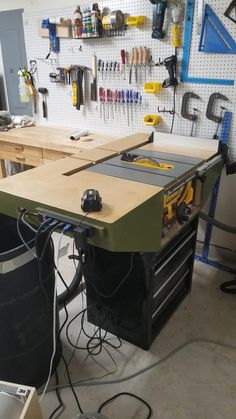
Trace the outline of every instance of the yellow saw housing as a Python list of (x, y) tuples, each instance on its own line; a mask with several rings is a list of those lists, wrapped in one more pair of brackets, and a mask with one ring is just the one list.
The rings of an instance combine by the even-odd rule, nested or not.
[(183, 203), (190, 204), (193, 200), (194, 194), (194, 190), (193, 185), (191, 180), (187, 183), (188, 184), (183, 186), (175, 192), (174, 192), (170, 195), (165, 194), (164, 197), (164, 209), (165, 213), (164, 218), (164, 224), (168, 224), (170, 222), (174, 219), (176, 210), (182, 202)]

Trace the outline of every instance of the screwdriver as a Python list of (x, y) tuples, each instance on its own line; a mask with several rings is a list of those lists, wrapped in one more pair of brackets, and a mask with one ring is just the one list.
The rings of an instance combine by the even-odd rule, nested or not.
[(146, 81), (146, 70), (148, 59), (148, 51), (146, 45), (143, 49), (143, 64), (145, 79)]
[(125, 69), (126, 61), (126, 53), (124, 49), (122, 49), (121, 52), (122, 67), (121, 71), (123, 74), (124, 81), (126, 78), (126, 73)]
[(129, 80), (129, 84), (131, 84), (132, 80), (132, 69), (134, 62), (134, 48), (132, 48), (130, 56), (130, 67)]
[(103, 87), (100, 87), (99, 90), (100, 106), (100, 117), (102, 117), (102, 109), (103, 107), (103, 112), (104, 122), (105, 120), (105, 91)]
[(115, 114), (117, 111), (118, 97), (118, 90), (116, 89), (114, 93), (114, 98), (115, 110)]
[(110, 89), (108, 89), (106, 90), (106, 94), (107, 110), (108, 110), (107, 115), (108, 120), (110, 116)]
[(103, 81), (104, 73), (104, 69), (105, 65), (104, 61), (102, 61), (101, 66), (102, 79)]
[(142, 81), (142, 73), (143, 57), (144, 50), (141, 46), (139, 49), (138, 59), (138, 63), (140, 71), (140, 77)]
[(106, 61), (106, 65), (105, 69), (106, 75), (105, 77), (107, 78), (109, 69), (109, 63), (110, 62)]
[(143, 95), (139, 94), (139, 104), (141, 110), (142, 108), (142, 96)]
[(110, 102), (112, 117), (114, 120), (114, 110), (113, 103), (114, 95), (112, 90), (110, 90), (109, 93), (110, 98)]
[(131, 121), (133, 121), (133, 112), (134, 98), (134, 94), (133, 90), (130, 90), (129, 92), (130, 108), (131, 117)]
[(134, 49), (133, 58), (133, 62), (135, 69), (135, 80), (137, 84), (138, 78), (138, 49), (136, 46)]
[(129, 127), (129, 121), (130, 123), (129, 118), (129, 112), (130, 100), (130, 96), (128, 88), (126, 91), (126, 101), (127, 115), (127, 119), (128, 125)]
[(123, 109), (124, 115), (125, 113), (125, 102), (126, 104), (125, 99), (125, 91), (123, 90), (121, 90), (121, 102)]
[(121, 70), (120, 67), (120, 63), (118, 61), (117, 66), (117, 75), (120, 79)]
[(136, 107), (137, 107), (137, 106), (139, 102), (139, 92), (135, 91), (134, 92), (133, 96), (134, 94), (134, 103)]
[(115, 77), (117, 73), (117, 64), (119, 64), (115, 61), (113, 66), (113, 70), (114, 76)]
[(97, 69), (100, 75), (102, 64), (102, 60), (100, 59), (98, 59), (97, 65)]
[(111, 76), (113, 72), (113, 63), (112, 60), (109, 64), (109, 77), (111, 80)]

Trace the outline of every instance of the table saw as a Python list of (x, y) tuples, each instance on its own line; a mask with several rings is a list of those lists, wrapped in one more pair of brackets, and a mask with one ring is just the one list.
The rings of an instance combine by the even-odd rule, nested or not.
[[(146, 349), (150, 346), (152, 340), (185, 295), (190, 291), (197, 231), (198, 215), (222, 169), (223, 159), (219, 141), (156, 133), (155, 138), (146, 134), (138, 134), (108, 143), (92, 150), (83, 150), (70, 157), (62, 159), (0, 181), (0, 213), (17, 217), (17, 208), (24, 208), (77, 226), (77, 234), (85, 231), (86, 243), (85, 273), (87, 292), (87, 305), (93, 308), (88, 310), (88, 320)], [(81, 209), (81, 198), (84, 191), (91, 188), (96, 189), (102, 197), (102, 211), (85, 214)]]

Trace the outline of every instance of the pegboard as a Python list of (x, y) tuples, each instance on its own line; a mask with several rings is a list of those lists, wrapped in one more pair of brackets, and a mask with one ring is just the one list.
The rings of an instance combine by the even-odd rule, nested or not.
[[(83, 40), (60, 38), (60, 51), (58, 55), (52, 53), (49, 60), (45, 60), (49, 47), (49, 39), (38, 36), (37, 29), (37, 19), (58, 16), (66, 18), (73, 18), (75, 7), (69, 7), (45, 10), (40, 12), (25, 13), (23, 17), (27, 55), (28, 62), (35, 59), (37, 61), (38, 71), (35, 78), (36, 87), (46, 87), (50, 93), (47, 97), (48, 119), (43, 119), (42, 110), (42, 96), (38, 96), (38, 111), (35, 115), (36, 124), (74, 128), (85, 128), (91, 130), (123, 136), (136, 132), (150, 132), (154, 131), (169, 132), (171, 124), (172, 115), (161, 113), (161, 121), (154, 127), (147, 127), (143, 121), (145, 115), (158, 113), (157, 108), (173, 109), (173, 88), (163, 89), (155, 95), (144, 93), (143, 86), (144, 82), (154, 81), (161, 82), (168, 77), (165, 67), (153, 67), (150, 72), (146, 71), (139, 72), (139, 82), (129, 84), (127, 71), (126, 79), (115, 77), (103, 79), (98, 73), (98, 88), (102, 86), (113, 90), (130, 89), (142, 92), (143, 100), (142, 106), (133, 106), (130, 110), (129, 127), (126, 115), (122, 106), (117, 107), (113, 120), (111, 111), (109, 119), (100, 117), (100, 103), (89, 100), (92, 77), (91, 70), (87, 73), (86, 106), (82, 106), (79, 112), (72, 104), (72, 92), (69, 86), (51, 83), (49, 79), (49, 73), (55, 71), (56, 67), (67, 67), (74, 64), (79, 64), (91, 68), (93, 52), (104, 61), (121, 61), (120, 50), (124, 49), (130, 52), (133, 47), (145, 46), (150, 48), (154, 62), (161, 60), (173, 54), (174, 50), (171, 44), (171, 21), (170, 10), (167, 8), (166, 30), (167, 34), (163, 40), (151, 39), (152, 25), (152, 4), (146, 0), (124, 0), (121, 7), (121, 2), (117, 0), (111, 0), (100, 3), (101, 8), (107, 7), (112, 10), (121, 9), (125, 13), (132, 15), (145, 15), (146, 19), (144, 26), (139, 28), (129, 28), (124, 36), (111, 38), (91, 39)], [(235, 110), (236, 94), (235, 86), (216, 86), (199, 84), (180, 83), (177, 89), (175, 123), (173, 133), (183, 135), (189, 135), (191, 130), (191, 123), (181, 117), (181, 106), (183, 93), (191, 90), (200, 96), (200, 100), (191, 100), (190, 106), (198, 108), (198, 121), (195, 127), (194, 136), (206, 138), (212, 138), (215, 130), (215, 123), (206, 119), (205, 115), (208, 99), (211, 93), (219, 92), (228, 97), (227, 108), (230, 112)], [(197, 20), (195, 16), (192, 36), (191, 55), (189, 74), (194, 77), (235, 78), (236, 62), (236, 55), (205, 54), (198, 52), (199, 35), (197, 33)], [(229, 1), (208, 0), (208, 4), (212, 7), (231, 34), (235, 34), (235, 25), (223, 15)], [(236, 159), (236, 134), (236, 119), (233, 114), (233, 126), (230, 141), (230, 156), (232, 161)], [(220, 113), (220, 101), (215, 110), (216, 114)], [(177, 54), (181, 64), (182, 49)], [(89, 1), (80, 1), (80, 5), (87, 5)], [(183, 7), (186, 2), (182, 1)]]

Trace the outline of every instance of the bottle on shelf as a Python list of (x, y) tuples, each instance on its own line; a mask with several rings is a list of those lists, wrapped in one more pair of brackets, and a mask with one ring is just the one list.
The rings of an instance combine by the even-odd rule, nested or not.
[(95, 2), (92, 6), (91, 18), (92, 30), (92, 35), (93, 37), (97, 37), (99, 36), (98, 29), (98, 15), (97, 8), (98, 4), (96, 3)]
[(73, 28), (73, 37), (76, 38), (81, 38), (82, 36), (82, 31), (83, 27), (82, 20), (82, 15), (81, 11), (80, 6), (77, 6), (77, 7), (74, 13)]

